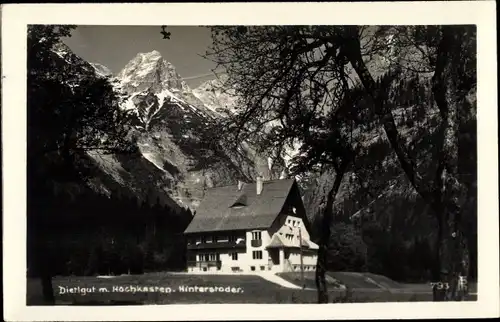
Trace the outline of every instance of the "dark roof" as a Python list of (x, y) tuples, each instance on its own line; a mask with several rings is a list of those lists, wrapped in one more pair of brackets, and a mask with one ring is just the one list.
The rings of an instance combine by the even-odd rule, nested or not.
[(270, 243), (269, 244), (266, 248), (298, 248), (300, 247), (308, 249), (318, 249), (318, 245), (310, 241), (303, 238), (301, 240), (301, 244), (293, 242), (290, 241), (282, 238), (278, 233), (275, 233), (272, 238)]
[[(256, 195), (256, 183), (245, 183), (240, 192), (237, 185), (227, 186), (208, 189), (204, 198), (200, 204), (193, 219), (185, 231), (185, 233), (192, 233), (218, 231), (255, 229), (262, 229), (269, 228), (281, 211), (290, 192), (296, 181), (292, 179), (263, 181), (263, 189), (260, 195)], [(246, 206), (241, 206), (243, 199)], [(234, 207), (236, 203), (240, 207)]]
[(267, 247), (268, 248), (280, 248), (285, 247), (285, 244), (281, 237), (277, 234), (274, 234), (274, 235), (271, 240), (271, 241)]

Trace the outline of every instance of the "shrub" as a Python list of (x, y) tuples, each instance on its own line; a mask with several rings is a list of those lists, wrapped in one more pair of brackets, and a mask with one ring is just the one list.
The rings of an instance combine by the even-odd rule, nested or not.
[(336, 271), (366, 271), (367, 248), (360, 233), (353, 225), (342, 222), (336, 222), (332, 228), (329, 247), (328, 266), (329, 270)]

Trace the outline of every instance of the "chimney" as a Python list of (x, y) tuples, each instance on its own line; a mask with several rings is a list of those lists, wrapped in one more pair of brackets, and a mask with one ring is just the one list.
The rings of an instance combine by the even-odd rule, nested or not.
[(258, 176), (257, 178), (256, 185), (256, 191), (257, 195), (260, 195), (262, 191), (263, 187), (263, 180), (262, 176)]
[(243, 187), (244, 183), (242, 181), (238, 180), (238, 191), (242, 191), (241, 190)]

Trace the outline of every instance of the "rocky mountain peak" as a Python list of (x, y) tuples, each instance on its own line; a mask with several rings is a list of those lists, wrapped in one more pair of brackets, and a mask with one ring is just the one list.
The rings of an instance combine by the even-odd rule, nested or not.
[(183, 92), (190, 91), (188, 86), (177, 72), (175, 68), (171, 63), (164, 59), (159, 51), (155, 50), (145, 53), (139, 53), (117, 74), (117, 78), (119, 79), (124, 90), (130, 93), (147, 90), (158, 93), (166, 89), (175, 92)]
[(98, 76), (107, 77), (112, 77), (113, 75), (112, 71), (107, 67), (101, 64), (97, 63), (92, 63), (91, 61), (90, 66), (91, 64), (94, 68)]
[(224, 73), (216, 78), (205, 82), (195, 89), (193, 90), (193, 94), (206, 106), (220, 116), (226, 116), (229, 114), (233, 113), (236, 107), (237, 97), (225, 85), (228, 78)]

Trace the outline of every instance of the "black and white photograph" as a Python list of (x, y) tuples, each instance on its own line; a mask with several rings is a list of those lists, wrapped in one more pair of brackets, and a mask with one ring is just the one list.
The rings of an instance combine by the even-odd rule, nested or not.
[[(23, 126), (25, 142), (16, 141), (23, 153), (23, 204), (14, 216), (24, 216), (23, 248), (24, 302), (25, 307), (138, 307), (182, 305), (220, 304), (256, 304), (261, 305), (332, 304), (330, 316), (343, 304), (363, 304), (349, 314), (356, 315), (366, 305), (377, 303), (454, 302), (463, 306), (498, 299), (498, 174), (478, 167), (486, 157), (497, 168), (497, 155), (485, 154), (497, 149), (496, 129), (478, 121), (490, 117), (496, 127), (496, 94), (478, 99), (480, 82), (478, 45), (480, 41), (477, 23), (378, 23), (322, 23), (260, 23), (172, 22), (166, 14), (163, 22), (145, 17), (133, 26), (125, 18), (106, 24), (79, 19), (54, 19), (54, 23), (29, 22), (24, 25), (25, 84)], [(480, 250), (481, 226), (496, 225), (488, 236), (493, 248)], [(491, 286), (479, 265), (489, 259), (494, 260)], [(491, 188), (497, 203), (479, 207), (478, 201)], [(2, 34), (2, 64), (5, 71), (5, 40)], [(67, 7), (71, 17), (78, 17), (78, 8)], [(3, 97), (13, 95), (2, 85)], [(498, 314), (498, 305), (486, 311)], [(5, 134), (5, 117), (3, 141), (14, 139)], [(483, 149), (479, 151), (481, 130)], [(1, 77), (6, 84), (10, 74)]]

